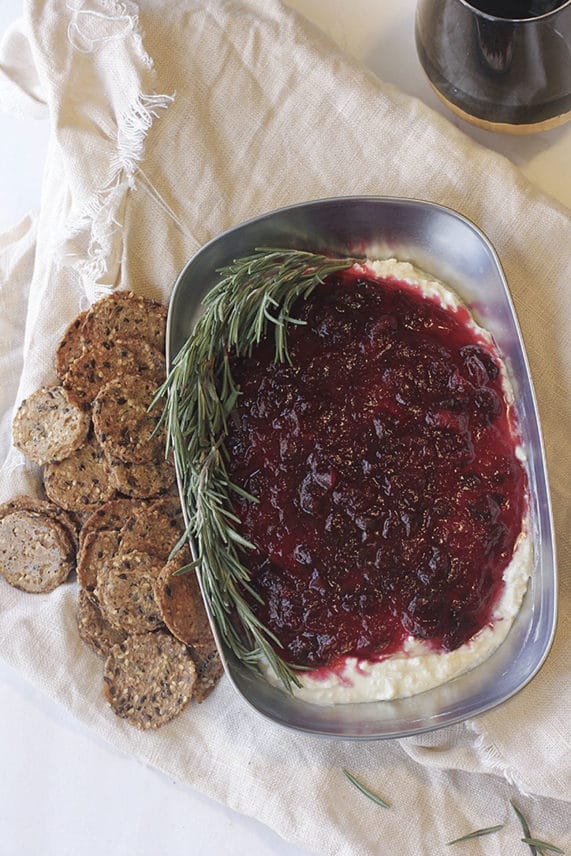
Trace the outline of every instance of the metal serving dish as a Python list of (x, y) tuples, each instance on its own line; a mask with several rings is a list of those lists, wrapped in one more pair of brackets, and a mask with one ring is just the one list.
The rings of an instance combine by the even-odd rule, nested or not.
[(460, 214), (435, 204), (409, 199), (360, 197), (319, 200), (274, 211), (232, 228), (209, 242), (187, 263), (174, 286), (168, 315), (167, 358), (169, 365), (188, 336), (200, 312), (201, 297), (218, 281), (217, 269), (260, 246), (295, 248), (341, 255), (367, 255), (378, 258), (394, 257), (412, 262), (452, 286), (494, 337), (511, 373), (528, 461), (535, 557), (533, 571), (526, 598), (505, 642), (485, 663), (446, 684), (410, 698), (388, 701), (319, 706), (295, 699), (248, 671), (220, 642), (214, 621), (213, 626), (226, 670), (237, 691), (258, 712), (276, 723), (305, 732), (340, 738), (372, 739), (404, 737), (453, 724), (489, 710), (520, 691), (537, 673), (550, 650), (556, 623), (556, 577), (552, 520), (542, 440), (527, 360), (509, 292), (497, 255), (484, 234)]

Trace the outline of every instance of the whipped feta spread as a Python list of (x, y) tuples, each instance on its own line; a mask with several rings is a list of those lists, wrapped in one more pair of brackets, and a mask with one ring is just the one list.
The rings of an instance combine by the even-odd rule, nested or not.
[[(505, 639), (521, 606), (533, 565), (533, 548), (531, 536), (531, 525), (528, 511), (522, 522), (521, 531), (516, 543), (512, 559), (503, 573), (503, 589), (492, 614), (492, 620), (466, 643), (451, 651), (436, 651), (430, 644), (410, 636), (405, 641), (400, 651), (375, 662), (348, 657), (334, 668), (323, 667), (313, 672), (299, 672), (298, 676), (303, 684), (302, 688), (294, 688), (294, 694), (301, 699), (320, 705), (362, 702), (410, 697), (445, 683), (477, 666), (492, 655)], [(438, 301), (441, 306), (454, 311), (463, 306), (462, 302), (448, 287), (406, 262), (389, 259), (381, 261), (376, 260), (355, 266), (356, 272), (382, 279), (393, 278), (411, 285), (424, 296)], [(502, 385), (508, 407), (512, 406), (514, 399), (513, 392), (504, 363), (500, 360)], [(492, 336), (471, 317), (470, 324), (481, 339), (493, 345)], [(520, 461), (525, 462), (525, 450), (519, 445), (515, 452)], [(265, 668), (268, 679), (277, 685), (277, 680), (269, 668)]]

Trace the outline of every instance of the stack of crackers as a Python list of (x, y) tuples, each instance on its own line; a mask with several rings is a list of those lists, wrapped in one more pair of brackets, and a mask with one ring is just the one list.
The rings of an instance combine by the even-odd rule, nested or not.
[(194, 571), (177, 575), (192, 559), (187, 546), (174, 550), (185, 538), (172, 461), (165, 459), (165, 429), (156, 430), (161, 407), (151, 408), (157, 387), (165, 378), (164, 344), (166, 308), (157, 302), (126, 292), (117, 292), (93, 305), (70, 324), (55, 354), (59, 385), (39, 389), (21, 404), (13, 421), (13, 444), (42, 468), (46, 500), (21, 495), (0, 506), (0, 573), (11, 584), (27, 592), (46, 593), (61, 585), (75, 569), (79, 586), (77, 616), (79, 635), (104, 662), (104, 694), (115, 712), (140, 729), (156, 728), (175, 717), (193, 697), (201, 703), (219, 681), (222, 670)]

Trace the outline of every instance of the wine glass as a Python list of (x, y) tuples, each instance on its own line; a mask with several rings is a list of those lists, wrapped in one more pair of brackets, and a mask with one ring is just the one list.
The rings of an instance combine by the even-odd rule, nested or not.
[(448, 107), (467, 121), (489, 130), (512, 133), (528, 133), (549, 129), (571, 119), (571, 0), (418, 0), (416, 15), (416, 45), (421, 64), (437, 94)]

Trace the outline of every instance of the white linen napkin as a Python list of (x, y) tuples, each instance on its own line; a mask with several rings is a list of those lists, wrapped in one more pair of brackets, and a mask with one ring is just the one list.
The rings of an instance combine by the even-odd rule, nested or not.
[[(512, 701), (475, 721), (420, 738), (378, 743), (333, 742), (292, 734), (256, 718), (224, 680), (206, 704), (192, 708), (156, 733), (139, 733), (111, 714), (102, 697), (100, 663), (78, 640), (74, 618), (75, 584), (69, 583), (47, 596), (27, 596), (0, 581), (0, 656), (109, 742), (240, 811), (266, 822), (285, 838), (322, 854), (434, 853), (463, 832), (511, 819), (499, 836), (474, 842), (472, 852), (521, 853), (520, 834), (507, 802), (509, 796), (535, 795), (525, 806), (535, 831), (563, 846), (571, 845), (569, 822), (571, 795), (571, 674), (570, 491), (571, 365), (570, 348), (571, 214), (533, 188), (507, 160), (480, 147), (419, 102), (382, 83), (340, 52), (309, 24), (275, 0), (144, 0), (138, 5), (110, 0), (27, 0), (25, 19), (9, 31), (0, 48), (0, 107), (29, 115), (49, 114), (52, 135), (38, 219), (29, 218), (0, 239), (0, 500), (37, 487), (39, 474), (8, 443), (13, 406), (40, 384), (54, 380), (53, 352), (66, 324), (86, 305), (118, 284), (166, 300), (176, 273), (197, 248), (220, 231), (263, 211), (298, 201), (341, 194), (413, 196), (448, 205), (469, 217), (487, 233), (500, 255), (516, 305), (537, 390), (550, 467), (561, 576), (559, 629), (554, 647), (540, 675)], [(340, 772), (344, 765), (395, 804), (384, 812), (349, 787)]]

